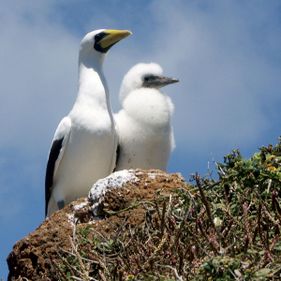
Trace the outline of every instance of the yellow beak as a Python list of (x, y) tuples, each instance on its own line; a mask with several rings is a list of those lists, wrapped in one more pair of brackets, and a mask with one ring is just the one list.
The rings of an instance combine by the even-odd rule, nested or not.
[(132, 34), (133, 33), (128, 30), (116, 30), (106, 29), (108, 30), (104, 30), (104, 33), (107, 35), (99, 41), (99, 45), (104, 49), (107, 49), (114, 45), (116, 43), (123, 39)]

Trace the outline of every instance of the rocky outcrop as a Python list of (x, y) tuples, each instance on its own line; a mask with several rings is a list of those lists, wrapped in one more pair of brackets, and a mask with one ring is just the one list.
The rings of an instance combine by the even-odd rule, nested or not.
[[(107, 178), (96, 185), (88, 198), (82, 198), (72, 203), (63, 209), (55, 213), (41, 224), (35, 231), (16, 243), (8, 258), (9, 274), (8, 280), (75, 280), (75, 276), (81, 280), (97, 280), (90, 277), (100, 278), (104, 277), (102, 262), (98, 256), (99, 249), (94, 254), (90, 249), (93, 244), (99, 247), (107, 247), (101, 242), (92, 242), (111, 233), (113, 236), (139, 226), (145, 221), (147, 214), (147, 209), (156, 197), (163, 196), (167, 199), (174, 190), (187, 185), (179, 174), (167, 174), (158, 170), (145, 171), (137, 170), (132, 172), (123, 174)], [(121, 272), (124, 279), (129, 273)], [(89, 254), (82, 254), (86, 249), (90, 250)], [(97, 274), (92, 273), (97, 267)], [(96, 234), (96, 238), (92, 237)], [(91, 262), (86, 261), (91, 259)]]
[(169, 174), (156, 170), (145, 171), (139, 170), (126, 170), (117, 172), (97, 182), (90, 191), (89, 198), (84, 198), (72, 203), (64, 209), (55, 213), (32, 233), (17, 243), (8, 258), (8, 263), (10, 271), (9, 280), (125, 280), (130, 281), (151, 280), (190, 280), (194, 281), (215, 280), (280, 280), (281, 266), (281, 139), (276, 146), (263, 147), (249, 159), (243, 158), (239, 151), (235, 150), (224, 158), (224, 163), (217, 163), (217, 178), (203, 178), (196, 174), (191, 177), (193, 185), (187, 184), (179, 174)]

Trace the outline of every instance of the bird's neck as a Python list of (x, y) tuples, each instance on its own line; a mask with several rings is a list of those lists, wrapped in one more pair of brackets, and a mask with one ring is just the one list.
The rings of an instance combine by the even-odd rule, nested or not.
[(111, 113), (111, 109), (107, 84), (103, 73), (102, 66), (102, 62), (86, 61), (79, 61), (79, 81), (78, 96), (76, 102), (78, 105), (82, 105), (88, 107), (92, 110), (98, 109), (99, 110), (106, 110)]

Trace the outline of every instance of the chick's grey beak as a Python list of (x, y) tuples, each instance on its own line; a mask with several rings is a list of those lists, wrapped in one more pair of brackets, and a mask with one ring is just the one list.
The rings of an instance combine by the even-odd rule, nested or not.
[(171, 84), (179, 82), (179, 80), (175, 78), (173, 78), (161, 76), (159, 80), (159, 82), (162, 86), (161, 87)]
[(179, 80), (178, 79), (162, 76), (153, 76), (146, 80), (145, 79), (143, 85), (144, 87), (155, 88), (160, 88), (165, 86), (171, 84), (179, 82)]

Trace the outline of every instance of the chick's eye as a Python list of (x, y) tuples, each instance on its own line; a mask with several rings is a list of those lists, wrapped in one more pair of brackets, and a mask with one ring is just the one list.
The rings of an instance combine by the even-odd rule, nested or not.
[(151, 81), (155, 78), (154, 75), (146, 75), (148, 76), (144, 76), (143, 80), (146, 82)]

